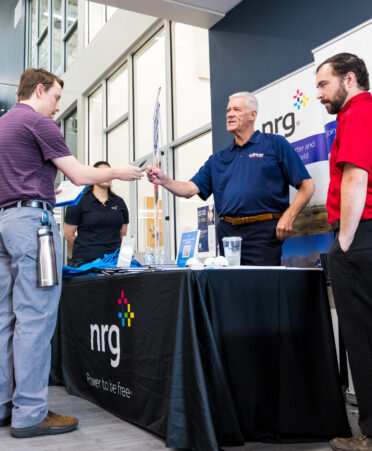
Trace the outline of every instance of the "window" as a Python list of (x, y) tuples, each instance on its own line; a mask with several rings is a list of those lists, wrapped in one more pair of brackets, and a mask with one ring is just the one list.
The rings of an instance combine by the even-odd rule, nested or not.
[(116, 71), (107, 81), (107, 121), (106, 125), (109, 125), (119, 118), (121, 116), (128, 112), (128, 71), (126, 65), (124, 65)]
[(88, 1), (88, 43), (90, 43), (104, 25), (112, 16), (117, 9), (117, 8), (105, 5), (91, 1)]
[[(175, 178), (178, 180), (187, 181), (194, 175), (205, 162), (212, 153), (212, 136), (210, 132), (175, 148)], [(210, 205), (214, 203), (212, 196), (203, 202), (197, 194), (189, 199), (175, 197), (177, 216), (176, 225), (177, 247), (178, 247), (182, 233), (197, 229), (197, 208), (201, 206)]]
[(103, 135), (103, 121), (102, 98), (102, 86), (89, 97), (89, 164), (94, 164), (95, 162), (103, 159), (103, 151), (102, 147)]
[(210, 79), (209, 70), (208, 36), (208, 30), (198, 28), (191, 26), (178, 23), (174, 23), (172, 27), (173, 43), (174, 104), (174, 115), (175, 137), (178, 138), (211, 121)]
[(166, 123), (167, 113), (166, 109), (165, 70), (165, 32), (162, 30), (155, 36), (134, 55), (134, 96), (135, 158), (137, 159), (151, 152), (153, 148), (153, 117), (155, 104), (159, 88), (161, 88), (160, 98), (161, 110), (160, 136), (159, 141), (160, 145), (165, 144), (166, 136)]
[[(129, 145), (128, 124), (127, 120), (111, 130), (107, 134), (107, 160), (112, 167), (127, 165), (129, 164)], [(125, 200), (125, 201), (129, 209), (129, 183), (116, 180), (114, 180), (112, 187), (114, 192)]]
[(78, 0), (28, 0), (27, 5), (27, 19), (28, 23), (26, 65), (28, 67), (41, 67), (54, 73), (60, 77), (76, 58), (78, 45), (77, 41), (78, 5)]
[[(138, 164), (145, 159), (151, 161), (153, 149), (153, 118), (156, 99), (160, 87), (160, 128), (159, 145), (163, 169), (178, 180), (186, 181), (195, 174), (212, 153), (208, 43), (208, 32), (194, 27), (164, 21), (161, 26), (157, 25), (149, 35), (126, 55), (117, 67), (95, 87), (93, 94), (89, 98), (89, 165), (100, 159), (106, 159), (113, 167), (130, 163)], [(154, 247), (154, 186), (145, 179), (135, 182), (114, 181), (113, 190), (125, 200), (130, 210), (130, 233), (136, 233), (137, 252), (144, 252), (147, 247)], [(171, 195), (159, 188), (160, 223), (160, 243), (167, 251), (171, 248), (176, 251), (181, 233), (197, 227), (197, 210), (199, 206), (213, 204), (213, 196), (203, 203), (197, 195), (191, 199), (175, 198), (173, 202)], [(94, 27), (99, 29), (107, 18), (108, 9), (104, 11), (104, 6), (89, 2), (91, 39)], [(175, 258), (175, 252), (167, 257)], [(170, 106), (173, 111), (166, 111)]]

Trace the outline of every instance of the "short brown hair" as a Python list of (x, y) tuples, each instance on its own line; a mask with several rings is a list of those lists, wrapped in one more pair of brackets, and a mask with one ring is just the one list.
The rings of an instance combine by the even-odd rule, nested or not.
[(348, 53), (339, 53), (329, 58), (324, 61), (317, 67), (316, 72), (318, 72), (321, 67), (326, 64), (331, 64), (333, 74), (341, 79), (349, 72), (353, 72), (355, 74), (358, 85), (360, 89), (364, 91), (368, 91), (370, 87), (369, 80), (369, 76), (368, 71), (365, 64), (363, 60), (356, 55)]
[(27, 100), (31, 97), (37, 85), (40, 84), (44, 85), (46, 91), (48, 91), (53, 85), (55, 81), (63, 88), (64, 84), (63, 80), (51, 73), (41, 68), (36, 69), (32, 68), (28, 68), (21, 76), (17, 94), (18, 96), (18, 101)]

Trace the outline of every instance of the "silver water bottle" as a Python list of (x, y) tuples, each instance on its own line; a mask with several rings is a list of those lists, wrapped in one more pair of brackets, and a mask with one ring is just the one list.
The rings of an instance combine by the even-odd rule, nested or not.
[(42, 226), (38, 231), (38, 281), (39, 287), (48, 287), (58, 285), (58, 277), (56, 263), (56, 257), (53, 238), (53, 232), (49, 226)]

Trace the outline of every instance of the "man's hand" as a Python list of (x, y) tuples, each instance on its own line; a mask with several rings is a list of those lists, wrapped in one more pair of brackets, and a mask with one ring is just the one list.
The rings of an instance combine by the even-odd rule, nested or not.
[(154, 166), (149, 165), (146, 169), (146, 174), (149, 181), (155, 184), (162, 185), (166, 183), (167, 176), (158, 168)]
[(162, 186), (170, 192), (175, 195), (181, 197), (189, 198), (198, 193), (199, 193), (199, 189), (192, 181), (184, 182), (174, 180), (169, 177), (163, 173), (160, 169), (153, 166), (148, 166), (146, 170), (146, 174), (150, 182), (157, 184)]
[(307, 204), (311, 198), (315, 190), (315, 186), (313, 181), (310, 177), (309, 179), (304, 179), (299, 183), (299, 187), (295, 197), (292, 203), (284, 213), (278, 222), (276, 230), (276, 235), (277, 239), (283, 241), (291, 235), (293, 230), (293, 224), (297, 216), (300, 212)]
[(124, 181), (132, 181), (142, 179), (143, 175), (140, 168), (136, 166), (128, 165), (126, 166), (122, 166), (115, 169), (119, 172), (118, 173), (117, 179)]
[(278, 240), (283, 241), (290, 236), (293, 230), (293, 224), (296, 217), (296, 216), (292, 215), (288, 208), (283, 214), (277, 224), (276, 231), (276, 236)]

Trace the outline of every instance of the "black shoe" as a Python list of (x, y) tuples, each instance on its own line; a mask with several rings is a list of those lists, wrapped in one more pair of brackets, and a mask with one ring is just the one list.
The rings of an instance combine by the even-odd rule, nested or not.
[(7, 416), (9, 417), (6, 417), (2, 419), (0, 419), (0, 427), (3, 427), (11, 424), (11, 416)]

